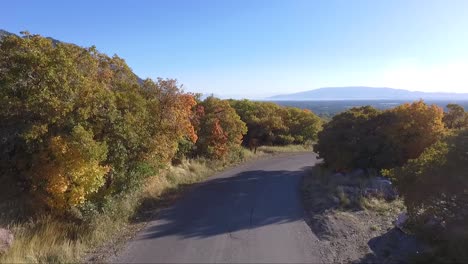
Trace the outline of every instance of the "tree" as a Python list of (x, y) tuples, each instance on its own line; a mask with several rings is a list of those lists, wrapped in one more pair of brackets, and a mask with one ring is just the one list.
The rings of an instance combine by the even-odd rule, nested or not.
[(410, 104), (404, 104), (386, 111), (381, 117), (382, 128), (380, 132), (381, 137), (385, 140), (385, 145), (379, 156), (383, 168), (389, 168), (397, 166), (401, 166), (405, 164), (407, 160), (416, 158), (428, 147), (442, 138), (445, 132), (443, 120), (443, 110), (439, 107), (435, 105), (427, 105), (421, 100)]
[[(49, 195), (46, 200), (49, 206), (64, 208), (81, 203), (103, 183), (102, 179), (109, 167), (101, 164), (106, 158), (107, 148), (105, 142), (96, 139), (103, 128), (98, 121), (110, 118), (115, 108), (112, 93), (108, 88), (110, 83), (110, 67), (106, 67), (101, 55), (93, 47), (86, 49), (69, 44), (54, 43), (50, 40), (36, 35), (27, 35), (23, 38), (12, 36), (4, 37), (0, 43), (0, 116), (2, 121), (0, 128), (1, 145), (0, 168), (2, 177), (7, 177), (21, 185), (35, 197)], [(74, 161), (68, 160), (63, 153), (76, 157)], [(87, 144), (79, 146), (78, 142)]]
[(198, 137), (195, 132), (195, 129), (191, 121), (193, 117), (192, 110), (196, 104), (194, 96), (183, 92), (176, 80), (170, 79), (158, 79), (157, 82), (146, 80), (143, 85), (149, 106), (151, 131), (154, 133), (150, 137), (152, 141), (150, 153), (152, 159), (162, 160), (165, 164), (172, 159), (176, 152), (179, 141), (183, 139), (187, 139), (193, 143), (197, 141)]
[(58, 136), (52, 137), (46, 145), (46, 149), (40, 151), (34, 155), (32, 163), (37, 165), (32, 167), (28, 173), (32, 178), (32, 186), (35, 196), (50, 207), (60, 212), (65, 211), (71, 207), (83, 204), (91, 194), (97, 192), (104, 182), (104, 177), (109, 170), (109, 167), (101, 164), (105, 160), (107, 152), (107, 147), (105, 143), (99, 143), (94, 140), (91, 132), (87, 131), (82, 126), (78, 126), (73, 129), (71, 135)]
[(242, 121), (246, 123), (248, 130), (247, 134), (244, 138), (244, 145), (248, 146), (250, 141), (255, 140), (257, 141), (259, 145), (270, 145), (276, 140), (276, 136), (280, 134), (280, 132), (286, 128), (280, 113), (281, 107), (277, 104), (265, 102), (255, 102), (247, 100), (231, 100), (230, 103), (239, 115)]
[(324, 126), (324, 130), (319, 133), (319, 141), (315, 148), (328, 165), (336, 169), (371, 168), (379, 169), (386, 168), (391, 168), (405, 164), (407, 160), (416, 158), (428, 147), (443, 137), (445, 130), (442, 120), (443, 114), (442, 109), (434, 105), (430, 106), (421, 101), (406, 104), (381, 112), (369, 106), (351, 109), (335, 116), (331, 121)]
[(283, 136), (292, 138), (289, 142), (284, 142), (286, 143), (303, 144), (307, 142), (317, 141), (318, 132), (322, 129), (322, 122), (319, 117), (309, 110), (305, 109), (301, 109), (293, 107), (283, 107), (281, 110), (282, 117), (286, 128), (283, 132)]
[(416, 231), (424, 234), (431, 233), (433, 239), (442, 241), (447, 248), (445, 254), (449, 254), (453, 258), (450, 262), (462, 263), (468, 260), (466, 249), (468, 237), (468, 129), (456, 133), (426, 149), (418, 158), (410, 160), (403, 166), (386, 171), (386, 175), (392, 178), (395, 182), (398, 190), (404, 200), (410, 219), (413, 223)]
[(316, 140), (317, 134), (321, 127), (322, 123), (320, 118), (310, 111), (291, 107), (282, 107), (274, 103), (264, 102), (257, 102), (246, 100), (230, 100), (230, 104), (234, 108), (241, 118), (247, 124), (248, 130), (247, 134), (244, 138), (244, 145), (248, 146), (254, 141), (261, 145), (282, 145), (294, 143), (297, 144), (302, 144), (308, 141)]
[(199, 155), (203, 155), (215, 159), (223, 159), (229, 152), (234, 150), (239, 147), (242, 142), (243, 135), (247, 132), (247, 128), (244, 122), (242, 122), (239, 116), (234, 109), (230, 105), (228, 101), (218, 99), (214, 97), (209, 97), (199, 104), (197, 111), (199, 115), (199, 126), (197, 129), (198, 140), (196, 144), (196, 150)]
[(28, 35), (23, 37), (7, 36), (0, 41), (0, 117), (0, 175), (14, 186), (21, 186), (38, 201), (58, 212), (77, 206), (91, 199), (93, 203), (100, 204), (106, 195), (118, 195), (141, 183), (143, 178), (149, 175), (172, 159), (177, 149), (178, 142), (184, 139), (194, 142), (197, 138), (191, 120), (193, 114), (192, 109), (196, 103), (192, 94), (184, 93), (176, 81), (159, 79), (155, 82), (149, 79), (140, 83), (125, 61), (117, 56), (109, 57), (93, 48), (82, 48), (71, 44), (55, 43), (38, 35)]
[(444, 113), (443, 121), (448, 129), (456, 129), (467, 128), (468, 126), (468, 113), (466, 113), (463, 107), (457, 104), (448, 104), (447, 106), (448, 112)]
[(325, 124), (323, 130), (318, 133), (318, 142), (314, 148), (327, 165), (338, 170), (347, 170), (355, 168), (375, 168), (376, 166), (373, 156), (376, 149), (374, 144), (370, 144), (371, 136), (375, 135), (376, 126), (372, 121), (382, 113), (380, 111), (370, 106), (364, 106), (366, 107), (352, 108), (333, 117), (331, 121)]

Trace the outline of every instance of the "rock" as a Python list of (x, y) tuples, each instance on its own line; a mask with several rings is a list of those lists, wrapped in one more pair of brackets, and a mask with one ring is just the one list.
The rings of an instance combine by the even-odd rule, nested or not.
[(356, 202), (359, 198), (361, 195), (361, 190), (359, 187), (347, 186), (345, 186), (341, 185), (337, 187), (337, 191), (343, 193), (348, 200), (349, 198), (349, 202), (352, 203)]
[(346, 194), (350, 196), (358, 196), (360, 193), (360, 188), (351, 186), (338, 186), (341, 187), (342, 191)]
[(352, 177), (360, 177), (365, 175), (365, 171), (362, 169), (356, 169), (354, 170), (348, 174)]
[(396, 221), (395, 222), (395, 227), (397, 228), (404, 233), (407, 233), (407, 230), (405, 226), (406, 223), (409, 218), (407, 214), (404, 212), (399, 214)]
[(346, 177), (346, 175), (340, 172), (336, 172), (338, 173), (334, 173), (332, 177), (333, 178), (338, 181), (342, 179), (345, 179)]
[(435, 229), (439, 229), (440, 231), (445, 229), (446, 227), (445, 221), (441, 220), (442, 219), (438, 219), (433, 215), (428, 217), (427, 218), (425, 222), (424, 221), (424, 225), (426, 228)]
[(369, 186), (364, 191), (364, 195), (367, 197), (381, 197), (387, 200), (393, 200), (397, 198), (398, 194), (396, 190), (393, 186), (391, 181), (383, 177), (375, 177), (370, 181)]
[(332, 181), (337, 185), (354, 185), (354, 184), (356, 181), (352, 178), (350, 174), (339, 173), (335, 173), (332, 177)]
[(13, 233), (7, 229), (1, 228), (0, 229), (0, 255), (2, 255), (6, 253), (11, 247), (14, 239)]
[(331, 199), (334, 205), (338, 205), (340, 202), (339, 198), (335, 196), (332, 196)]

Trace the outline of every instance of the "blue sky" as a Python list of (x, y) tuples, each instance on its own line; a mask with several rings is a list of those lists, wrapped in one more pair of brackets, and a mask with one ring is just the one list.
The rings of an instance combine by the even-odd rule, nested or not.
[(152, 77), (177, 78), (187, 91), (209, 93), (225, 97), (242, 97), (257, 98), (282, 93), (295, 92), (330, 86), (383, 86), (424, 91), (468, 92), (468, 0), (326, 0), (282, 1), (228, 0), (79, 1), (25, 1), (17, 0), (1, 3), (0, 28), (16, 33), (23, 30), (84, 46), (95, 45), (100, 51), (110, 55), (117, 54), (125, 59), (132, 69), (141, 77)]

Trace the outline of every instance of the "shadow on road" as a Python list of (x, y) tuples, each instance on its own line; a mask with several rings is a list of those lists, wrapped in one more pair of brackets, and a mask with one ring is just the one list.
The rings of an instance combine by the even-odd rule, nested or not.
[(301, 179), (308, 167), (295, 171), (269, 171), (259, 170), (243, 172), (231, 177), (223, 178), (216, 178), (199, 184), (190, 190), (178, 201), (174, 205), (160, 211), (157, 217), (157, 221), (143, 233), (140, 239), (152, 239), (167, 236), (176, 236), (186, 238), (202, 238), (275, 224), (287, 223), (303, 219), (303, 209), (299, 190)]

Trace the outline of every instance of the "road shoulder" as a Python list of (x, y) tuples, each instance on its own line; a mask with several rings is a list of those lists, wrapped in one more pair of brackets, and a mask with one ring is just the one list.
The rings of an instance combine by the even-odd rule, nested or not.
[(330, 173), (316, 165), (304, 178), (302, 184), (302, 194), (308, 223), (311, 229), (320, 239), (319, 247), (325, 262), (334, 263), (403, 263), (407, 262), (424, 247), (415, 237), (406, 234), (394, 227), (394, 222), (399, 214), (405, 210), (403, 202), (399, 199), (386, 200), (380, 197), (368, 197), (360, 196), (367, 183), (362, 178)]

